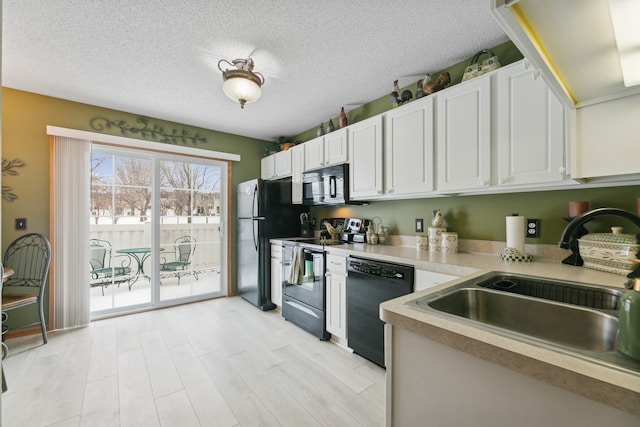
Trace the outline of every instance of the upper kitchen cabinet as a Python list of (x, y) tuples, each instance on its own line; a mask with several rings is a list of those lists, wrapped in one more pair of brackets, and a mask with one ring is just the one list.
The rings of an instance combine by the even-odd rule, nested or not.
[(491, 75), (485, 75), (436, 93), (436, 104), (437, 128), (436, 135), (437, 157), (437, 187), (439, 191), (444, 193), (474, 190), (489, 187), (491, 177)]
[(349, 171), (349, 184), (350, 198), (354, 200), (367, 200), (381, 195), (383, 190), (383, 129), (382, 114), (354, 124), (347, 127), (348, 131), (350, 164)]
[(311, 140), (304, 143), (304, 157), (305, 171), (312, 170), (328, 166), (346, 163), (348, 159), (347, 142), (347, 128), (342, 128), (323, 136)]
[(261, 161), (261, 178), (268, 180), (290, 177), (292, 173), (292, 161), (291, 150), (285, 150), (287, 151), (282, 151), (263, 158)]
[(496, 114), (497, 158), (497, 171), (495, 184), (499, 186), (512, 186), (561, 182), (567, 179), (566, 146), (565, 107), (536, 71), (525, 60), (503, 68), (495, 73), (497, 94), (494, 110)]
[(387, 198), (421, 195), (433, 191), (434, 187), (434, 124), (433, 97), (429, 96), (415, 101), (404, 106), (388, 111), (385, 117), (385, 156), (384, 160), (385, 168), (385, 191)]
[(303, 190), (302, 177), (304, 169), (304, 145), (300, 144), (291, 148), (289, 151), (291, 151), (292, 168), (292, 204), (302, 204), (303, 200)]
[(581, 108), (576, 110), (575, 133), (572, 139), (572, 177), (588, 181), (608, 180), (615, 181), (636, 181), (640, 179), (640, 95), (635, 95)]

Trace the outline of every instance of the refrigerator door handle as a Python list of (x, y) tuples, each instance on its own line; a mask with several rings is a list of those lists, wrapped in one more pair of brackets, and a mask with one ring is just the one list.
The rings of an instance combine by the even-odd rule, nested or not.
[(257, 183), (254, 187), (252, 205), (252, 215), (253, 217), (257, 217), (259, 213), (260, 212), (256, 212), (257, 208), (258, 184), (257, 186)]
[(256, 226), (258, 223), (259, 219), (253, 219), (252, 224), (252, 229), (254, 245), (254, 246), (257, 252), (258, 250), (258, 242), (256, 234)]
[(218, 228), (220, 238), (223, 239), (225, 238), (224, 223), (222, 222), (220, 222)]

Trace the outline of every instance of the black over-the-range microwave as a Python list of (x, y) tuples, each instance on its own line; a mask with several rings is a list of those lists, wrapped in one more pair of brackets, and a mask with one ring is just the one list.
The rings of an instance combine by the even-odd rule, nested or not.
[(303, 205), (327, 205), (364, 204), (361, 202), (352, 202), (349, 198), (349, 187), (348, 176), (349, 178), (348, 164), (342, 164), (303, 173)]

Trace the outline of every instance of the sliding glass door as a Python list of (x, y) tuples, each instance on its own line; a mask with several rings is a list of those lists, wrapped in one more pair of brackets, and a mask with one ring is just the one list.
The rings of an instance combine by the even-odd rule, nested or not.
[(165, 301), (206, 294), (224, 295), (221, 280), (221, 271), (222, 261), (221, 250), (223, 246), (220, 233), (223, 207), (221, 198), (222, 170), (219, 166), (172, 159), (160, 159), (159, 164), (160, 186), (160, 281), (160, 301)]
[(219, 233), (226, 216), (226, 163), (136, 150), (113, 149), (94, 144), (91, 157), (90, 270), (91, 315), (95, 317), (152, 306), (168, 305), (226, 294), (225, 270), (226, 263), (225, 244)]

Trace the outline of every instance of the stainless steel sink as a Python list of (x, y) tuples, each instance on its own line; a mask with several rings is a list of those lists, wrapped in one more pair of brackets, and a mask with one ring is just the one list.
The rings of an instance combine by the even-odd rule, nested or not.
[(410, 308), (439, 315), (450, 316), (492, 332), (537, 345), (544, 346), (616, 367), (640, 373), (640, 363), (615, 351), (618, 327), (617, 304), (624, 291), (620, 289), (588, 285), (579, 283), (505, 273), (494, 272), (462, 282), (444, 290), (421, 297), (406, 303)]
[(449, 294), (430, 301), (418, 301), (419, 306), (426, 304), (437, 310), (486, 324), (583, 350), (596, 351), (612, 351), (615, 347), (615, 341), (618, 328), (618, 318), (595, 310), (486, 289), (460, 288)]

